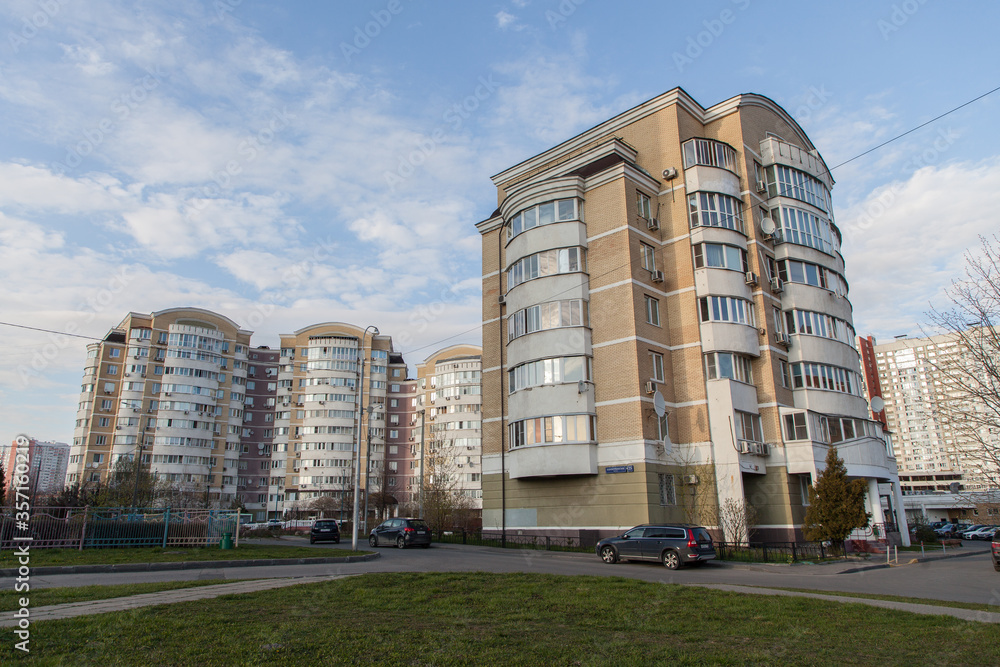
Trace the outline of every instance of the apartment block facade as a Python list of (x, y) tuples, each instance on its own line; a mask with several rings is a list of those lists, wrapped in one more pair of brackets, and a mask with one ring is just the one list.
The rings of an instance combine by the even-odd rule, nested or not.
[(894, 432), (901, 485), (906, 494), (942, 493), (956, 490), (975, 493), (991, 490), (989, 480), (998, 478), (994, 465), (984, 459), (982, 446), (991, 444), (995, 451), (1000, 451), (1000, 433), (990, 432), (988, 426), (973, 434), (966, 423), (957, 423), (949, 417), (949, 403), (964, 395), (946, 370), (957, 363), (968, 367), (972, 362), (963, 359), (962, 346), (955, 336), (946, 334), (922, 338), (899, 337), (889, 342), (879, 344), (869, 337), (875, 377), (868, 381), (870, 386), (878, 386), (885, 405), (884, 414), (889, 430)]
[[(71, 446), (66, 443), (43, 441), (24, 436), (28, 446), (20, 446), (20, 454), (27, 455), (28, 465), (28, 491), (32, 496), (59, 493), (64, 487)], [(8, 445), (0, 445), (0, 461), (3, 465), (4, 475), (4, 483), (10, 488), (18, 461), (17, 455), (19, 450), (17, 438)], [(12, 494), (5, 497), (12, 499)]]
[(836, 446), (851, 475), (868, 482), (868, 506), (877, 524), (905, 524), (894, 455), (888, 434), (868, 416), (843, 259), (830, 196), (833, 181), (821, 156), (795, 120), (766, 96), (739, 95), (707, 109), (676, 88), (494, 176), (499, 208), (478, 226), (483, 242), (483, 527), (541, 534), (603, 535), (650, 521), (686, 521), (718, 526), (721, 506), (749, 502), (759, 511), (758, 535), (766, 539), (799, 538), (810, 484), (823, 468), (828, 447)]

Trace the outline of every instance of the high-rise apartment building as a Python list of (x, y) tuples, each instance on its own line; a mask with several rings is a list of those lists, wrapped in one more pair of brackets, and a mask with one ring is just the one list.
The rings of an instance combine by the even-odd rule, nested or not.
[[(63, 490), (70, 453), (70, 445), (58, 442), (41, 441), (25, 436), (28, 445), (20, 447), (20, 452), (28, 457), (28, 492), (31, 496), (54, 494)], [(18, 461), (17, 455), (19, 448), (17, 438), (9, 445), (0, 445), (0, 460), (3, 464), (6, 486), (11, 486)], [(13, 502), (13, 495), (8, 495), (9, 502)]]
[(746, 93), (705, 109), (683, 91), (675, 88), (494, 176), (499, 208), (478, 226), (483, 242), (483, 526), (532, 533), (595, 536), (650, 521), (693, 521), (719, 526), (719, 508), (750, 502), (759, 511), (758, 535), (766, 539), (798, 537), (808, 499), (807, 488), (825, 466), (826, 450), (835, 445), (851, 476), (867, 480), (873, 522), (905, 525), (894, 453), (882, 426), (869, 418), (854, 334), (845, 268), (830, 195), (833, 181), (821, 156), (796, 121), (767, 97)]
[[(415, 444), (424, 448), (424, 469), (428, 472), (425, 484), (432, 485), (452, 496), (465, 498), (460, 504), (478, 515), (482, 508), (482, 388), (482, 347), (464, 344), (451, 346), (433, 353), (417, 366), (418, 412), (415, 433)], [(415, 469), (421, 469), (419, 461)]]
[[(989, 432), (989, 425), (984, 423), (981, 429), (950, 416), (950, 404), (964, 395), (947, 370), (955, 364), (970, 365), (971, 361), (963, 359), (962, 346), (954, 335), (945, 334), (926, 338), (899, 337), (889, 343), (873, 344), (872, 351), (877, 376), (868, 382), (881, 388), (888, 428), (894, 434), (902, 489), (908, 494), (950, 491), (957, 482), (960, 491), (980, 492), (989, 489), (989, 479), (997, 479), (996, 472), (982, 452), (985, 443), (1000, 451), (1000, 434)], [(963, 408), (962, 415), (970, 414)]]
[(180, 491), (203, 497), (208, 502), (228, 504), (236, 498), (245, 400), (250, 332), (221, 315), (197, 308), (173, 308), (149, 314), (131, 313), (101, 341), (89, 345), (66, 483), (105, 481), (115, 462), (139, 455), (143, 464)]

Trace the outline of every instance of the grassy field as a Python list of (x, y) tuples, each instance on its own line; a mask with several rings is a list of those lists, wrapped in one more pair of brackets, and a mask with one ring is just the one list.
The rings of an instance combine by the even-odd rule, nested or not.
[(95, 600), (102, 600), (184, 588), (219, 584), (232, 583), (237, 580), (217, 579), (199, 579), (201, 580), (126, 584), (119, 585), (46, 588), (34, 588), (26, 593), (18, 593), (13, 590), (0, 590), (0, 610), (6, 611), (18, 609), (17, 599), (28, 596), (30, 608), (45, 606)]
[(970, 603), (955, 601), (930, 599), (877, 594), (859, 593), (783, 587), (768, 586), (765, 588), (836, 596), (883, 600), (899, 602), (958, 608), (995, 613), (1000, 613), (1000, 604)]
[[(278, 545), (256, 545), (244, 544), (234, 549), (223, 550), (217, 547), (201, 548), (179, 548), (169, 547), (165, 549), (159, 547), (98, 549), (77, 550), (73, 549), (35, 549), (30, 552), (30, 567), (70, 565), (140, 563), (258, 559), (344, 557), (369, 552), (354, 552), (347, 550)], [(0, 568), (17, 568), (17, 561), (12, 550), (0, 551)]]
[[(798, 665), (1000, 665), (1000, 626), (806, 599), (745, 595), (625, 579), (521, 574), (451, 573), (447, 574), (372, 574), (334, 581), (102, 615), (32, 624), (30, 655), (17, 658), (27, 664), (168, 665), (359, 664), (400, 665), (647, 665), (655, 664)], [(13, 641), (0, 643), (0, 664), (14, 661)]]

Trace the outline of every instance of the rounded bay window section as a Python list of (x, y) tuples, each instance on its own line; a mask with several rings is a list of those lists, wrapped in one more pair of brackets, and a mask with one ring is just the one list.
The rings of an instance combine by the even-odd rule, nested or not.
[(505, 221), (505, 322), (508, 401), (509, 470), (512, 478), (589, 474), (597, 474), (594, 395), (591, 378), (591, 338), (589, 326), (589, 279), (587, 273), (587, 234), (583, 216), (582, 179), (575, 176), (549, 180), (509, 194), (501, 208)]

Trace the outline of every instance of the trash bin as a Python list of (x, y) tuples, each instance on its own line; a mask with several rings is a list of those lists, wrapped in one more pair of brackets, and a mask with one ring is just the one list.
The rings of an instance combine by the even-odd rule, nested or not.
[(233, 549), (233, 544), (232, 533), (226, 532), (228, 533), (224, 533), (220, 545), (220, 549)]

